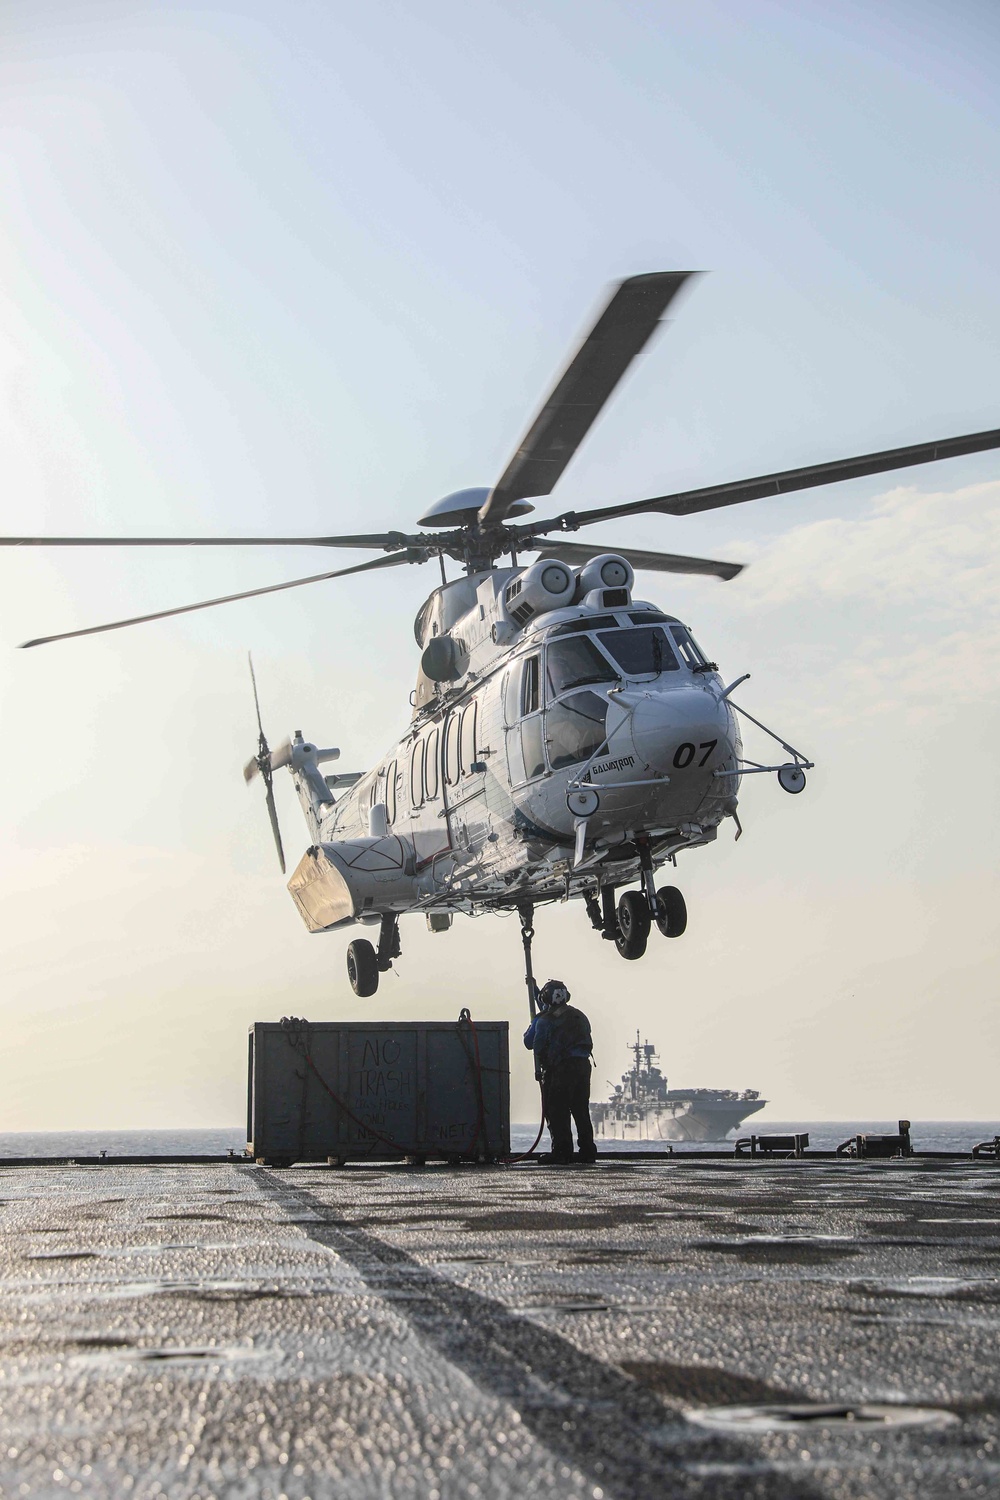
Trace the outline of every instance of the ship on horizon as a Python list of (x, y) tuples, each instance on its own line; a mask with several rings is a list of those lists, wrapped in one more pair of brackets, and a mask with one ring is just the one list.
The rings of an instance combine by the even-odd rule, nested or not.
[(706, 1088), (668, 1089), (666, 1075), (654, 1064), (660, 1059), (653, 1043), (641, 1041), (638, 1029), (635, 1043), (629, 1046), (634, 1062), (608, 1101), (591, 1102), (590, 1109), (596, 1137), (605, 1139), (626, 1141), (705, 1142), (724, 1141), (730, 1131), (737, 1129), (747, 1117), (765, 1108), (767, 1101), (755, 1090), (738, 1091)]

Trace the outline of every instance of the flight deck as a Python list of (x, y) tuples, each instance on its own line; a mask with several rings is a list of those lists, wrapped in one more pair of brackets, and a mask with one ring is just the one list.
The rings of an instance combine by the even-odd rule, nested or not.
[(0, 1164), (4, 1222), (0, 1316), (3, 1367), (0, 1496), (252, 1497), (256, 1500), (539, 1495), (594, 1500), (633, 1497), (921, 1497), (995, 1494), (1000, 1488), (1000, 1164), (988, 1158), (784, 1159), (682, 1156), (602, 1159), (596, 1166), (302, 1166), (278, 1171), (238, 1159), (182, 1164)]

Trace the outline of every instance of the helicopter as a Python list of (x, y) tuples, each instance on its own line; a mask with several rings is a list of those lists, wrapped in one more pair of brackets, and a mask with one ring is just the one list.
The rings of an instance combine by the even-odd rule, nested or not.
[[(584, 527), (641, 514), (684, 515), (1000, 447), (1000, 428), (539, 520), (519, 521), (552, 491), (625, 372), (651, 339), (692, 272), (660, 272), (621, 280), (541, 404), (496, 485), (459, 490), (430, 505), (417, 521), (421, 531), (314, 537), (0, 537), (7, 546), (312, 546), (379, 551), (384, 555), (342, 569), (23, 643), (26, 648), (94, 634), (344, 576), (439, 560), (442, 580), (419, 609), (414, 626), (420, 658), (408, 729), (369, 771), (328, 774), (322, 769), (341, 755), (296, 733), (272, 751), (265, 736), (254, 679), (259, 747), (243, 771), (248, 783), (260, 776), (281, 870), (287, 872), (274, 795), (274, 774), (288, 768), (312, 840), (287, 883), (309, 933), (378, 927), (377, 943), (357, 936), (347, 946), (347, 975), (357, 996), (370, 997), (401, 952), (399, 917), (420, 912), (433, 932), (448, 931), (456, 914), (519, 914), (532, 1003), (531, 941), (537, 905), (580, 898), (593, 929), (628, 961), (643, 957), (652, 931), (678, 939), (688, 924), (684, 894), (656, 877), (681, 854), (712, 843), (727, 818), (741, 837), (738, 796), (744, 776), (771, 773), (789, 794), (801, 793), (814, 763), (731, 698), (749, 672), (727, 684), (683, 621), (635, 594), (635, 570), (735, 579), (741, 564), (670, 553), (592, 545), (565, 539)], [(744, 758), (739, 719), (745, 718), (771, 737), (782, 753), (767, 765)], [(445, 557), (461, 564), (461, 576), (447, 579)]]

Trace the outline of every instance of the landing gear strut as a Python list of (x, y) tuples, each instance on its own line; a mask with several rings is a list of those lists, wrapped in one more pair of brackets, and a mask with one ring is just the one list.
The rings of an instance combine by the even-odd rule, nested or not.
[(378, 946), (377, 951), (368, 939), (357, 939), (351, 942), (347, 951), (347, 963), (348, 977), (355, 994), (364, 998), (375, 994), (378, 988), (380, 974), (390, 969), (395, 958), (400, 957), (401, 949), (397, 916), (393, 914), (382, 914)]

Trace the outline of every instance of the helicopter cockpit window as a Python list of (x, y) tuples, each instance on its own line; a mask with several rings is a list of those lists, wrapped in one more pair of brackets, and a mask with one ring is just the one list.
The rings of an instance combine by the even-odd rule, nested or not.
[(605, 742), (608, 699), (588, 689), (571, 694), (549, 708), (545, 719), (551, 768), (556, 769), (590, 759)]
[(614, 627), (617, 623), (614, 617), (610, 615), (595, 616), (591, 615), (556, 627), (551, 633), (553, 637), (575, 634), (607, 628)]
[(670, 629), (678, 650), (686, 665), (693, 670), (705, 665), (706, 659), (686, 628), (680, 624), (672, 624)]
[(629, 677), (646, 675), (679, 670), (679, 665), (669, 640), (663, 629), (658, 627), (641, 627), (605, 632), (599, 638), (602, 645), (619, 665), (624, 676)]
[(547, 697), (550, 701), (573, 688), (596, 682), (615, 682), (618, 674), (589, 638), (580, 636), (548, 644), (546, 656)]
[(629, 618), (633, 624), (642, 625), (665, 621), (667, 618), (662, 612), (654, 610), (631, 612)]

